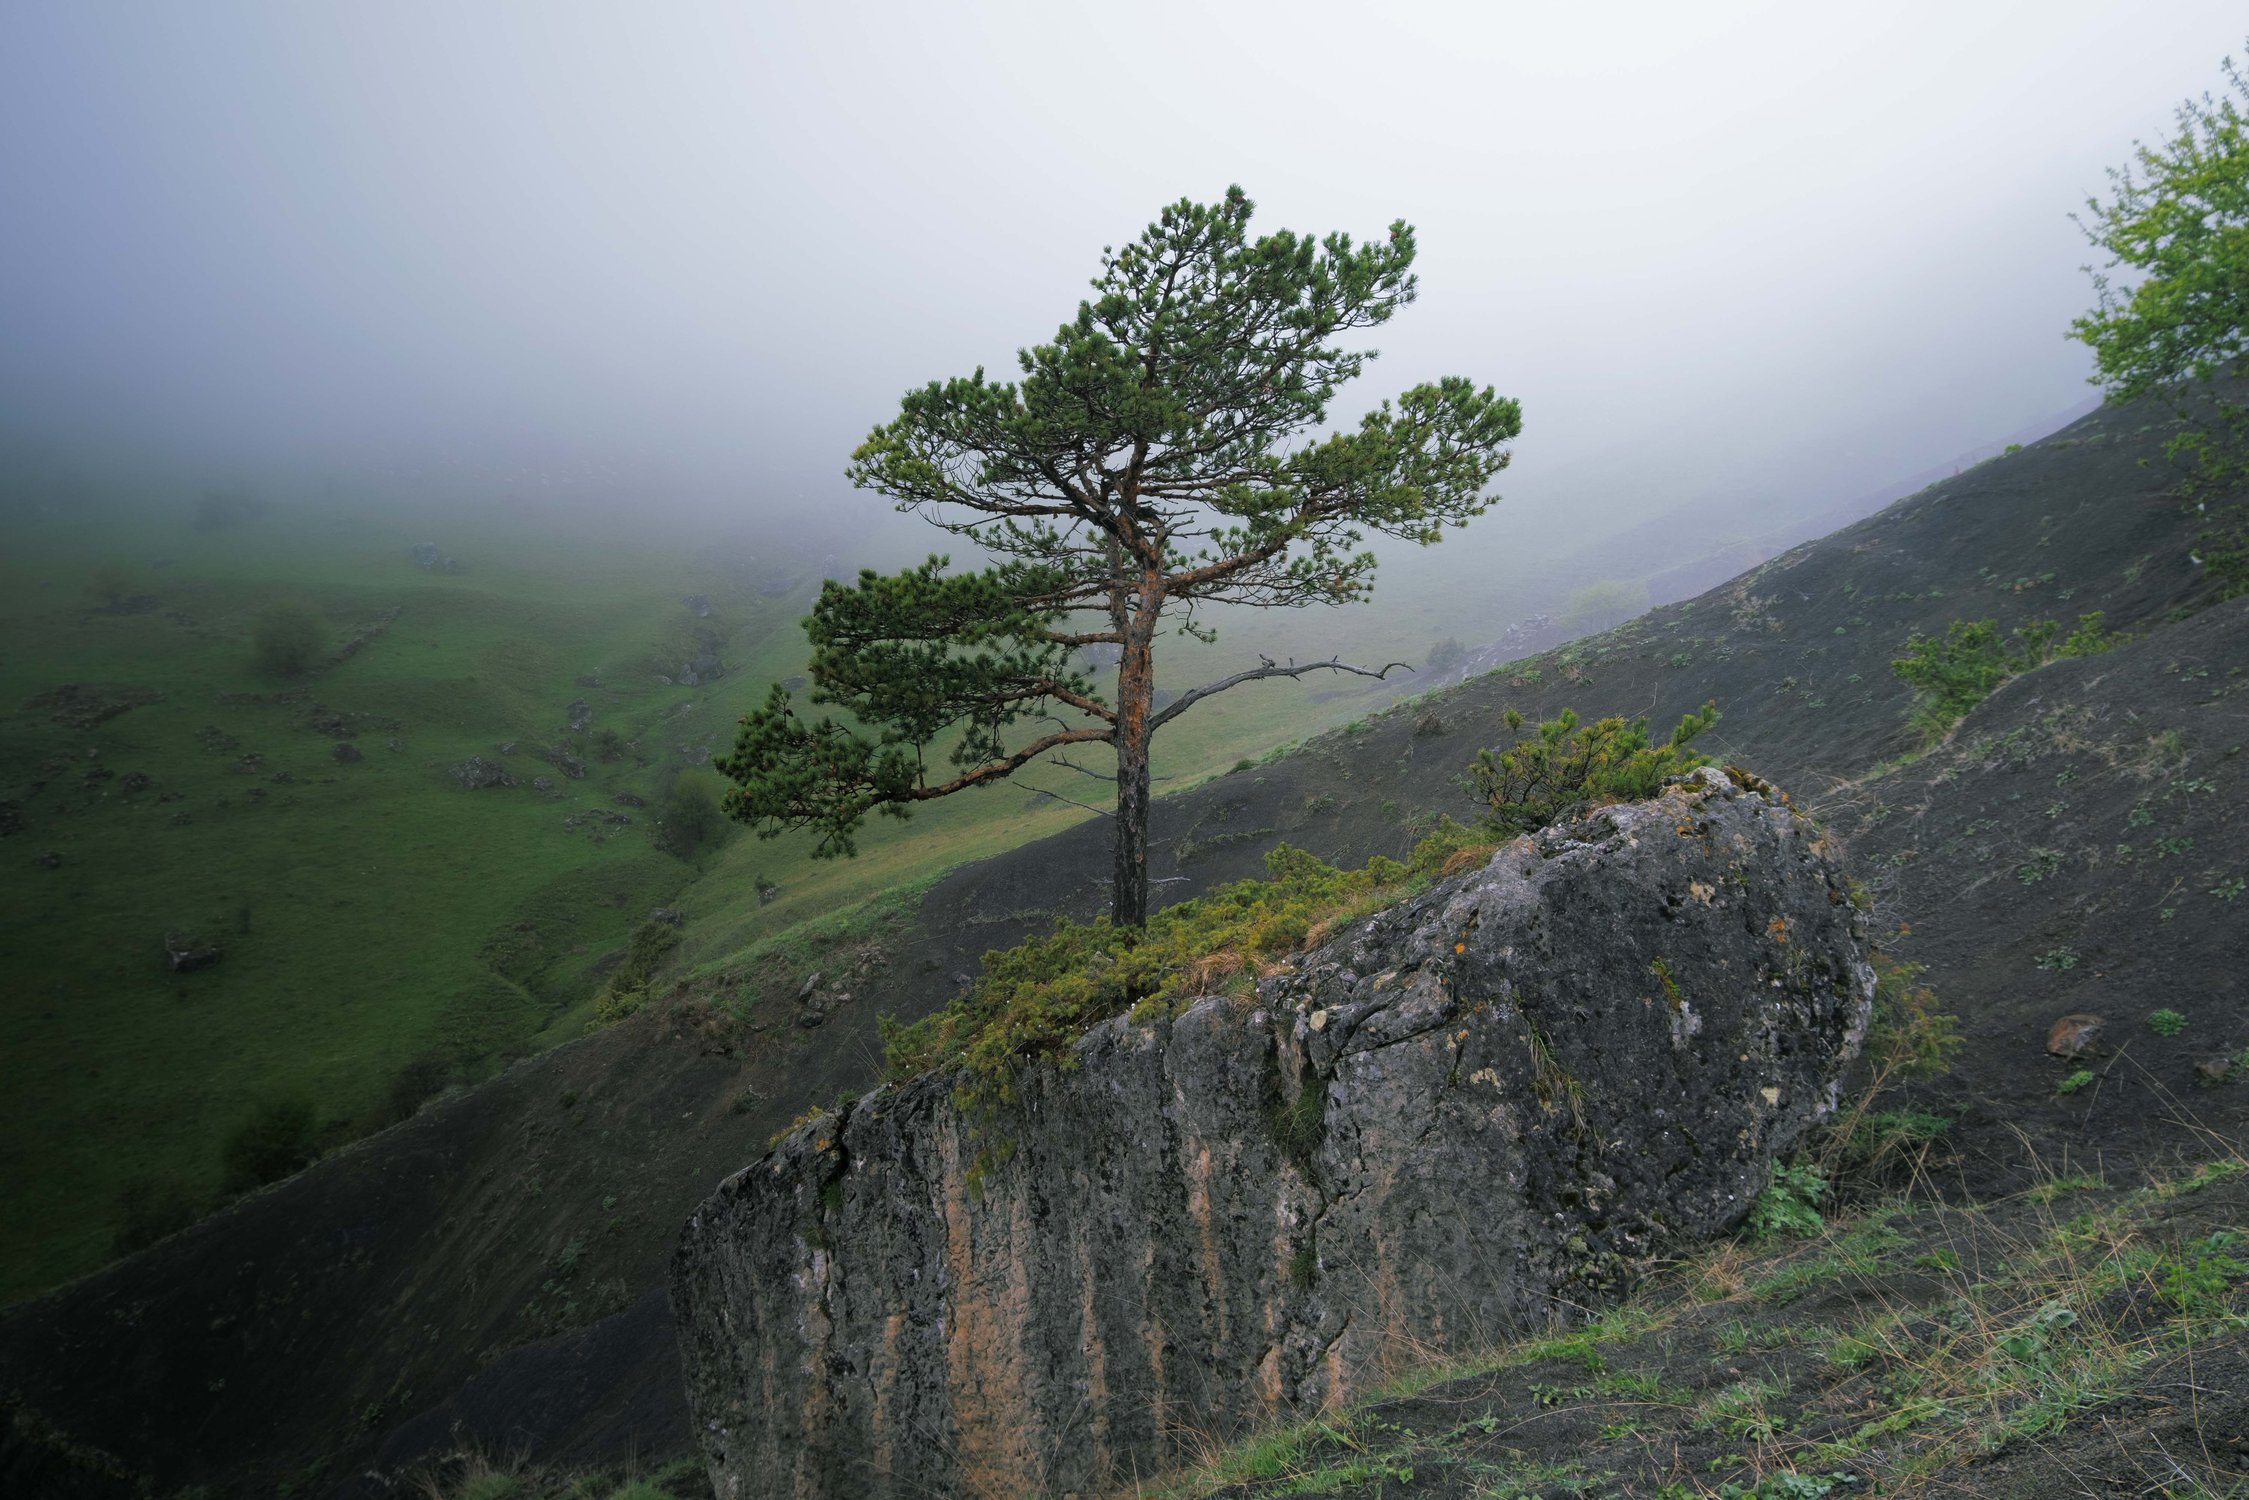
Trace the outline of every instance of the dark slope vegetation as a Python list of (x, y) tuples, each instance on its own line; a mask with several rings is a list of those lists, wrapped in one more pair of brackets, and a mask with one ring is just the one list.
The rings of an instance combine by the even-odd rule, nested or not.
[(2009, 1500), (2215, 1500), (2236, 1495), (2249, 1460), (2249, 1342), (2240, 1331), (2239, 1249), (2249, 1201), (2243, 1158), (2232, 1156), (2135, 1186), (2080, 1172), (2050, 1175), (2022, 1194), (1968, 1206), (1926, 1193), (1881, 1203), (1794, 1244), (1727, 1242), (1670, 1270), (1635, 1299), (1579, 1326), (1411, 1376), (1384, 1399), (1231, 1450), (1197, 1472), (1140, 1493), (1169, 1500), (1237, 1500), (1309, 1494), (1402, 1500), (1597, 1500), (1818, 1500), (1822, 1497), (1954, 1495)]
[[(2130, 408), (2102, 410), (2043, 442), (1944, 482), (1692, 600), (1354, 726), (1157, 803), (1155, 869), (1167, 899), (1250, 873), (1280, 838), (1341, 861), (1404, 852), (1420, 819), (1475, 811), (1457, 782), (1474, 748), (1505, 738), (1504, 711), (1678, 714), (1715, 697), (1727, 716), (1702, 743), (1790, 788), (1845, 839), (1895, 953), (1921, 962), (1970, 1040), (1943, 1096), (1969, 1110), (1958, 1167), (1977, 1188), (2004, 1186), (2028, 1169), (2016, 1125), (2056, 1153), (2188, 1144), (2155, 1105), (2181, 1098), (2210, 1129), (2239, 1140), (2249, 1084), (2193, 1092), (2193, 1062), (2249, 1041), (2238, 981), (2224, 968), (2249, 905), (2207, 893), (2245, 871), (2242, 663), (2249, 660), (2249, 602), (2177, 621), (2203, 594), (2160, 454), (2164, 424)], [(877, 1009), (917, 1015), (945, 999), (986, 949), (1100, 904), (1108, 864), (1099, 821), (947, 877), (908, 922), (801, 957), (856, 996), (817, 1029), (736, 1025), (693, 993), (514, 1069), (126, 1261), (12, 1312), (0, 1330), (0, 1390), (13, 1405), (14, 1462), (103, 1466), (237, 1493), (365, 1491), (461, 1438), (547, 1460), (658, 1459), (688, 1445), (671, 1330), (657, 1294), (679, 1222), (700, 1198), (803, 1108), (873, 1076)], [(1944, 749), (1906, 764), (1911, 693), (1889, 670), (1907, 637), (1961, 619), (2062, 619), (2097, 609), (2139, 643), (2020, 678), (1971, 715)], [(2056, 1098), (2045, 1023), (2084, 1007), (2111, 1018), (2099, 1085)], [(2162, 1004), (2188, 1016), (2186, 1031), (2162, 1040), (2141, 1019)]]

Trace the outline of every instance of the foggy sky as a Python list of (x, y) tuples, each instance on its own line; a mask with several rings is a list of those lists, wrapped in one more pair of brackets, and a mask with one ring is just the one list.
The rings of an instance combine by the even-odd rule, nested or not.
[(1463, 373), (1525, 403), (1509, 500), (1611, 504), (1722, 491), (1741, 474), (1850, 469), (1868, 487), (2001, 437), (2083, 399), (2090, 358), (2063, 333), (2089, 302), (2086, 243), (2067, 215), (2244, 42), (2239, 2), (1868, 5), (1253, 5), (249, 4), (10, 0), (0, 11), (0, 406), (8, 427), (138, 434), (216, 451), (583, 477), (712, 503), (873, 505), (840, 478), (848, 451), (911, 385), (985, 366), (998, 372), (1074, 310), (1104, 246), (1131, 238), (1165, 202), (1246, 187), (1264, 227), (1376, 235), (1401, 216), (1420, 230), (1422, 296), (1375, 340), (1384, 351), (1344, 411), (1438, 374)]

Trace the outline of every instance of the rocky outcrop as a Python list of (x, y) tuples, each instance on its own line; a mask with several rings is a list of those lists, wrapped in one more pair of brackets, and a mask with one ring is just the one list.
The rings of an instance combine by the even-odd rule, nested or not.
[[(500, 765), (480, 755), (473, 755), (452, 769), (453, 778), (464, 788), (474, 790), (496, 787), (511, 787), (516, 784), (514, 778)], [(513, 744), (502, 747), (502, 753), (512, 752)]]
[(1213, 997), (1154, 1025), (1121, 1017), (1092, 1030), (1063, 1065), (1029, 1068), (998, 1115), (964, 1115), (945, 1076), (885, 1088), (802, 1127), (711, 1197), (691, 1220), (674, 1263), (674, 1296), (693, 1411), (722, 1497), (1092, 1493), (1182, 1458), (1203, 1442), (1353, 1398), (1407, 1359), (1478, 1345), (1617, 1292), (1647, 1258), (1738, 1224), (1781, 1154), (1834, 1105), (1837, 1073), (1858, 1045), (1873, 994), (1861, 924), (1820, 833), (1760, 782), (1708, 770), (1645, 804), (1609, 808), (1505, 846), (1488, 864), (1364, 921), (1260, 983), (1254, 1001)]

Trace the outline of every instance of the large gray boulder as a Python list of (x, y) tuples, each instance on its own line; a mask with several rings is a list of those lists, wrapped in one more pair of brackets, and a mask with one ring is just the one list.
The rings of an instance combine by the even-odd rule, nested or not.
[(1645, 803), (1606, 809), (1509, 844), (1486, 865), (1368, 919), (1260, 983), (1255, 1001), (1210, 997), (1172, 1021), (1103, 1023), (1078, 1042), (1067, 1067), (1031, 1067), (998, 1117), (964, 1115), (942, 1075), (885, 1088), (801, 1127), (710, 1197), (686, 1227), (672, 1289), (691, 1403), (720, 1498), (1095, 1493), (1191, 1455), (1200, 1444), (1356, 1397), (1406, 1363), (1482, 1344), (1616, 1294), (1647, 1259), (1739, 1224), (1774, 1160), (1834, 1107), (1838, 1074), (1861, 1040), (1874, 989), (1861, 924), (1825, 839), (1762, 783), (1709, 770)]

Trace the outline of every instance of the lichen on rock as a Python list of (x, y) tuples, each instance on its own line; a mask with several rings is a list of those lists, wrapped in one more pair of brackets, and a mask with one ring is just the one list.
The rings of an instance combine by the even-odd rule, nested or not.
[(674, 1264), (674, 1294), (692, 1405), (721, 1497), (1095, 1492), (1186, 1457), (1199, 1443), (1352, 1399), (1409, 1359), (1481, 1345), (1621, 1292), (1647, 1260), (1739, 1224), (1778, 1158), (1833, 1107), (1838, 1076), (1862, 1037), (1875, 982), (1860, 921), (1826, 841), (1762, 782), (1706, 768), (1646, 802), (1608, 807), (1506, 844), (1488, 863), (1362, 921), (1260, 982), (1253, 1002), (1217, 996), (1147, 1025), (1123, 1016), (1093, 1028), (1063, 1060), (1029, 1066), (997, 1118), (964, 1115), (943, 1075), (885, 1088), (805, 1125), (719, 1189), (690, 1222)]

